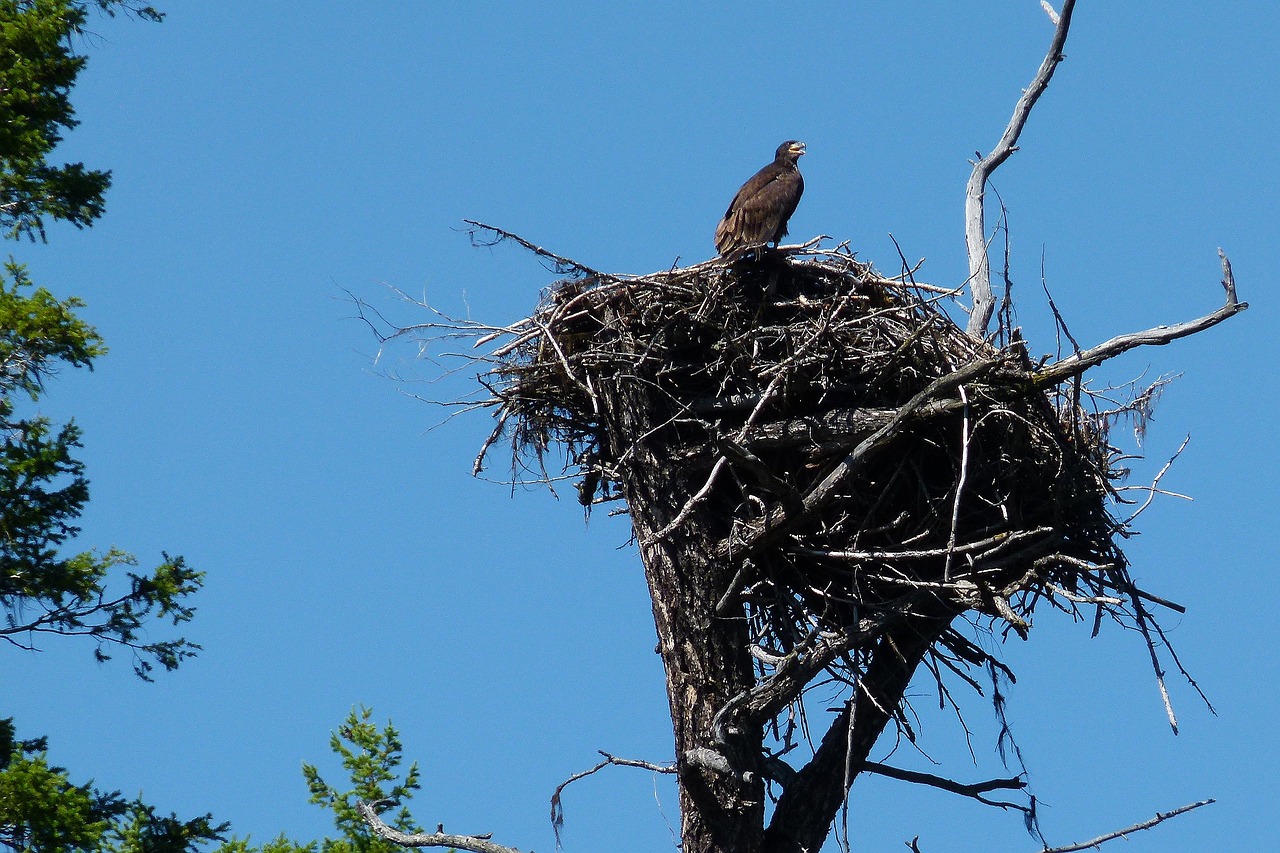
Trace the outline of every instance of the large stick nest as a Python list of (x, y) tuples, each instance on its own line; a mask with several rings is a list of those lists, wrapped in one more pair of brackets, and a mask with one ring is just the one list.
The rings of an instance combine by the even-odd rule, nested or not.
[(361, 314), (383, 341), (410, 335), (424, 349), (451, 339), (469, 339), (487, 352), (462, 358), (483, 368), (478, 380), (487, 395), (444, 405), (495, 410), (497, 424), (475, 463), (477, 474), (504, 435), (510, 439), (515, 480), (553, 484), (575, 479), (581, 503), (630, 511), (642, 546), (678, 545), (690, 571), (707, 570), (717, 615), (749, 620), (757, 683), (724, 705), (714, 728), (771, 719), (825, 677), (850, 685), (866, 675), (879, 645), (903, 628), (930, 642), (924, 662), (955, 711), (962, 710), (943, 681), (948, 671), (982, 693), (970, 669), (1013, 675), (993, 652), (974, 642), (963, 624), (1025, 636), (1038, 607), (1046, 604), (1098, 629), (1104, 617), (1142, 633), (1171, 726), (1177, 724), (1164, 682), (1164, 657), (1199, 691), (1170, 646), (1149, 606), (1184, 609), (1135, 586), (1119, 544), (1158, 492), (1167, 463), (1150, 485), (1120, 485), (1125, 457), (1108, 443), (1108, 426), (1127, 417), (1141, 429), (1164, 379), (1121, 403), (1090, 391), (1083, 372), (1134, 347), (1162, 344), (1209, 328), (1242, 311), (1228, 260), (1221, 256), (1226, 303), (1196, 320), (1118, 336), (1091, 348), (1035, 362), (1005, 316), (994, 344), (967, 335), (942, 309), (957, 293), (915, 283), (910, 270), (888, 279), (841, 247), (828, 251), (803, 246), (756, 252), (733, 265), (717, 260), (638, 277), (599, 272), (495, 227), (471, 223), (476, 244), (517, 241), (564, 277), (549, 288), (531, 316), (503, 327), (447, 318), (400, 327), (359, 301)]
[[(867, 615), (901, 609), (925, 590), (957, 609), (996, 615), (1022, 634), (1038, 601), (1106, 607), (1130, 602), (1133, 591), (1116, 539), (1124, 527), (1109, 512), (1115, 470), (1104, 420), (1079, 406), (1079, 385), (1042, 387), (1021, 343), (999, 349), (970, 337), (939, 308), (940, 295), (879, 274), (844, 251), (765, 255), (732, 265), (715, 262), (628, 279), (580, 268), (550, 289), (533, 317), (518, 326), (485, 380), (500, 410), (498, 431), (509, 430), (519, 464), (544, 472), (549, 449), (562, 447), (584, 504), (625, 497), (628, 477), (665, 478), (674, 518), (661, 535), (678, 536), (682, 526), (697, 523), (719, 539), (718, 552), (740, 562), (739, 584), (725, 595), (747, 602), (762, 655), (783, 654), (816, 629), (837, 630)], [(609, 434), (619, 408), (629, 409), (627, 435)], [(640, 457), (667, 460), (661, 471), (636, 469)]]

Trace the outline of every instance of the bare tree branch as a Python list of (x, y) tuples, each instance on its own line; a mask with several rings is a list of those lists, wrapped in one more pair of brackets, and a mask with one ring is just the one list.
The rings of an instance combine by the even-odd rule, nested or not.
[(1016, 149), (1016, 144), (1034, 105), (1047, 87), (1059, 62), (1063, 59), (1062, 50), (1068, 34), (1075, 0), (1065, 0), (1061, 14), (1057, 16), (1055, 33), (1048, 51), (1036, 75), (1017, 103), (1012, 117), (996, 147), (987, 155), (976, 162), (966, 189), (966, 239), (970, 272), (970, 287), (974, 298), (967, 330), (973, 337), (984, 338), (995, 306), (990, 279), (990, 262), (987, 252), (984, 204), (986, 185), (991, 175)]
[(564, 815), (561, 794), (569, 784), (591, 775), (611, 765), (634, 767), (664, 774), (675, 774), (677, 771), (674, 765), (656, 763), (639, 760), (620, 758), (600, 750), (599, 754), (605, 759), (587, 770), (576, 773), (556, 787), (551, 798), (551, 821), (558, 844), (560, 840), (560, 831), (564, 823)]
[(1131, 826), (1124, 829), (1105, 834), (1089, 841), (1063, 846), (1051, 848), (1046, 848), (1040, 853), (1070, 853), (1099, 847), (1102, 843), (1119, 838), (1125, 838), (1130, 834), (1151, 828), (1167, 820), (1206, 805), (1217, 802), (1213, 799), (1207, 799), (1163, 813), (1158, 812), (1154, 818)]
[[(535, 254), (552, 262), (554, 271), (561, 275), (581, 275), (608, 280), (617, 280), (616, 276), (606, 274), (586, 266), (576, 261), (560, 256), (530, 242), (520, 236), (506, 230), (470, 219), (463, 219), (464, 222), (473, 228), (468, 232), (474, 245), (483, 247), (495, 245), (506, 240), (512, 240)], [(478, 231), (486, 231), (495, 235), (493, 239), (485, 240), (477, 236)]]
[(1015, 777), (989, 780), (977, 783), (960, 783), (953, 780), (927, 773), (902, 769), (876, 762), (866, 761), (862, 766), (863, 771), (917, 784), (926, 785), (978, 800), (984, 804), (1012, 808), (1025, 809), (1024, 806), (987, 799), (980, 795), (995, 790), (1021, 790), (1026, 788), (1026, 781), (1020, 777)]
[(1238, 302), (1235, 282), (1229, 260), (1223, 251), (1219, 249), (1223, 275), (1222, 282), (1226, 295), (1226, 301), (1219, 309), (1198, 319), (1169, 326), (1158, 326), (1144, 331), (1119, 335), (1085, 351), (1064, 358), (1035, 372), (1035, 383), (1041, 387), (1049, 387), (1131, 349), (1141, 346), (1158, 346), (1167, 344), (1174, 340), (1194, 334), (1216, 325), (1249, 307), (1248, 302)]
[(356, 801), (357, 808), (364, 820), (378, 836), (390, 842), (406, 847), (444, 847), (467, 851), (471, 853), (522, 853), (517, 848), (509, 847), (492, 842), (487, 835), (476, 836), (445, 834), (442, 825), (438, 825), (436, 833), (406, 833), (395, 829), (384, 823), (371, 806), (363, 801)]

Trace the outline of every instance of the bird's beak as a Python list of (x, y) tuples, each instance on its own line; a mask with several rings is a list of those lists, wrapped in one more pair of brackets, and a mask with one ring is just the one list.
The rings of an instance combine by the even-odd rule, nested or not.
[(807, 153), (805, 144), (802, 143), (794, 147), (793, 151), (794, 150), (797, 156), (801, 156)]

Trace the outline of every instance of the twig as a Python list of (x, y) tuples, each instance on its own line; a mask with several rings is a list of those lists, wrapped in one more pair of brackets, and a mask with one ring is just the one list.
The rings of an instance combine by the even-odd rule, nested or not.
[(961, 432), (961, 460), (951, 518), (948, 542), (945, 559), (943, 577), (944, 581), (950, 581), (958, 535), (960, 507), (966, 483), (969, 461), (969, 449), (971, 434), (968, 397), (962, 384), (957, 390), (963, 405)]
[(962, 554), (980, 550), (995, 545), (1006, 545), (1053, 531), (1052, 527), (1043, 526), (1035, 528), (1011, 532), (1003, 531), (986, 539), (934, 549), (890, 551), (857, 551), (837, 550), (827, 551), (812, 549), (795, 549), (795, 553), (832, 559), (855, 561), (873, 560), (882, 561), (944, 558), (949, 554)]
[(1044, 251), (1042, 247), (1041, 270), (1041, 285), (1054, 318), (1056, 328), (1054, 333), (1059, 334), (1058, 340), (1057, 355), (1061, 357), (1061, 334), (1065, 334), (1073, 348), (1073, 353), (1078, 354), (1081, 349), (1077, 340), (1070, 331), (1065, 319), (1060, 312), (1050, 290), (1047, 285)]
[(483, 470), (485, 459), (488, 451), (501, 435), (510, 416), (510, 410), (504, 409), (499, 413), (495, 427), (483, 444), (473, 463), (472, 475), (478, 477)]
[(1152, 618), (1151, 624), (1181, 674), (1184, 678), (1200, 697), (1210, 712), (1217, 717), (1217, 711), (1197, 682), (1182, 663), (1173, 645), (1165, 634), (1164, 629)]
[[(827, 326), (835, 321), (836, 317), (847, 302), (841, 302), (829, 318), (825, 318), (808, 338), (786, 362), (782, 363), (732, 441), (739, 446), (790, 374), (786, 368), (802, 357), (806, 350), (820, 339)], [(723, 450), (704, 484), (693, 496), (688, 499), (673, 519), (654, 534), (654, 539), (664, 539), (681, 526), (696, 507), (710, 493), (716, 482), (717, 477), (728, 461), (728, 457)]]
[(1140, 332), (1119, 335), (1092, 348), (1060, 360), (1034, 373), (1034, 381), (1041, 388), (1057, 384), (1068, 377), (1078, 375), (1090, 368), (1131, 349), (1146, 345), (1165, 345), (1176, 339), (1197, 333), (1216, 325), (1249, 307), (1248, 302), (1238, 302), (1234, 278), (1228, 257), (1219, 249), (1223, 272), (1222, 283), (1226, 292), (1226, 301), (1219, 309), (1198, 319), (1169, 326), (1159, 326)]
[(994, 367), (997, 359), (980, 359), (971, 362), (945, 376), (936, 379), (902, 406), (891, 421), (859, 444), (837, 468), (805, 496), (804, 507), (807, 514), (820, 506), (854, 474), (869, 452), (891, 439), (913, 413), (934, 399), (957, 388), (967, 381), (975, 378)]
[(605, 759), (587, 770), (576, 773), (557, 786), (551, 798), (551, 820), (558, 847), (560, 843), (560, 831), (564, 823), (564, 815), (561, 794), (569, 784), (591, 775), (610, 765), (634, 767), (649, 770), (656, 773), (673, 774), (677, 772), (674, 765), (660, 764), (639, 760), (619, 758), (601, 750), (599, 752)]
[(702, 487), (687, 500), (673, 518), (662, 528), (654, 532), (653, 537), (655, 541), (664, 539), (683, 524), (706, 496), (710, 494), (716, 483), (718, 476), (728, 463), (728, 457), (721, 453)]
[(985, 804), (1007, 808), (1026, 809), (1018, 804), (990, 800), (980, 795), (995, 790), (1024, 790), (1027, 782), (1020, 777), (1013, 777), (966, 784), (932, 774), (898, 768), (876, 762), (868, 761), (862, 764), (862, 770), (889, 778), (934, 787), (953, 793), (979, 800)]
[[(1139, 508), (1121, 523), (1121, 527), (1128, 529), (1132, 524), (1151, 504), (1157, 494), (1170, 494), (1158, 488), (1160, 481), (1186, 448), (1190, 440), (1189, 433), (1184, 439), (1177, 450), (1155, 476), (1148, 490), (1147, 498)], [(1178, 495), (1189, 500), (1189, 497)]]
[(1111, 596), (1082, 596), (1071, 592), (1052, 582), (1045, 582), (1045, 589), (1074, 603), (1087, 604), (1122, 605), (1124, 600)]
[(1157, 812), (1154, 818), (1131, 826), (1124, 829), (1105, 834), (1089, 841), (1052, 848), (1045, 847), (1040, 853), (1072, 853), (1098, 847), (1105, 842), (1119, 838), (1124, 838), (1132, 833), (1152, 828), (1162, 822), (1206, 805), (1215, 803), (1216, 799), (1206, 799), (1163, 813)]
[[(506, 240), (511, 240), (539, 256), (553, 261), (556, 266), (555, 272), (563, 275), (573, 273), (610, 280), (617, 280), (616, 276), (603, 273), (571, 259), (560, 256), (532, 243), (516, 234), (494, 226), (464, 218), (465, 223), (474, 227), (468, 232), (475, 246), (491, 246)], [(487, 231), (497, 235), (496, 239), (489, 241), (480, 240), (476, 234), (477, 230)]]
[(1050, 47), (1036, 75), (1017, 103), (1012, 117), (996, 147), (987, 155), (976, 162), (966, 189), (966, 235), (973, 306), (967, 330), (973, 337), (984, 338), (994, 310), (995, 301), (991, 290), (990, 265), (985, 238), (984, 196), (987, 182), (991, 175), (1016, 149), (1016, 144), (1033, 106), (1046, 89), (1059, 62), (1063, 59), (1062, 50), (1068, 33), (1075, 0), (1065, 0)]
[(755, 686), (739, 693), (727, 701), (716, 714), (710, 728), (717, 741), (723, 742), (729, 729), (756, 725), (770, 718), (792, 701), (809, 681), (843, 653), (871, 639), (883, 631), (889, 620), (884, 614), (863, 619), (859, 625), (847, 627), (844, 631), (828, 636), (814, 635), (801, 642), (777, 664), (772, 674), (759, 680)]
[(1137, 596), (1133, 594), (1131, 601), (1133, 605), (1135, 621), (1149, 651), (1151, 662), (1168, 721), (1174, 734), (1178, 735), (1178, 724), (1165, 681), (1165, 673), (1161, 665), (1154, 638), (1151, 635), (1148, 625), (1152, 618), (1141, 604)]

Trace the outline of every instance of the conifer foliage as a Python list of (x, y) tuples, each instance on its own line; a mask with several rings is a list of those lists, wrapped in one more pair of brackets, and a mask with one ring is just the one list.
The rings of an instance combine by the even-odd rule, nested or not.
[[(84, 303), (75, 297), (60, 298), (34, 283), (26, 267), (10, 259), (0, 276), (0, 613), (0, 637), (19, 648), (33, 649), (40, 634), (74, 635), (93, 638), (96, 658), (106, 660), (115, 649), (129, 649), (136, 674), (147, 680), (156, 665), (171, 671), (200, 647), (182, 638), (151, 640), (143, 636), (144, 627), (155, 618), (182, 624), (195, 613), (186, 598), (200, 588), (203, 574), (188, 567), (182, 557), (163, 555), (161, 564), (149, 572), (132, 571), (139, 563), (133, 555), (118, 549), (64, 553), (63, 548), (79, 531), (76, 524), (90, 495), (83, 464), (76, 456), (82, 433), (74, 421), (58, 424), (29, 410), (46, 394), (48, 380), (66, 367), (90, 367), (106, 350), (100, 335), (77, 314)], [(157, 20), (155, 9), (114, 0), (96, 0), (91, 4), (58, 0), (0, 0), (0, 165), (0, 226), (9, 238), (47, 239), (46, 221), (61, 220), (83, 228), (101, 216), (111, 173), (76, 163), (56, 165), (49, 160), (63, 133), (77, 124), (68, 95), (87, 59), (75, 51), (91, 5), (113, 14), (118, 10)]]

